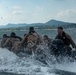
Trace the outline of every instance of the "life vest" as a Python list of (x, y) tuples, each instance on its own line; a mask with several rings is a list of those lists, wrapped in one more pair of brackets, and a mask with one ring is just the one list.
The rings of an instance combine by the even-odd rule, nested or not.
[(64, 43), (64, 45), (69, 46), (70, 44), (70, 40), (66, 37), (66, 33), (64, 31), (62, 34), (62, 37), (58, 35), (57, 39), (61, 39)]

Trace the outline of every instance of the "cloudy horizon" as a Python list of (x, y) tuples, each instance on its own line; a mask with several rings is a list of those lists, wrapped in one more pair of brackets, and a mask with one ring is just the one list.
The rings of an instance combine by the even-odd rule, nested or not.
[(9, 23), (16, 23), (14, 24), (23, 23), (29, 23), (27, 24), (34, 23), (44, 23), (52, 19), (58, 20), (66, 22), (69, 22), (76, 23), (76, 0), (0, 0), (0, 25), (5, 25)]

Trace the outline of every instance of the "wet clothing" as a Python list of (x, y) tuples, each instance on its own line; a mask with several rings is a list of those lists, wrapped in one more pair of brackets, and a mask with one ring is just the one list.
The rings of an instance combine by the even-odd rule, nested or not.
[(18, 45), (19, 47), (20, 40), (17, 38), (11, 37), (7, 39), (3, 46), (3, 47), (7, 48), (11, 51), (12, 51), (16, 52), (14, 51), (19, 49)]
[(29, 34), (33, 33), (37, 33), (34, 31), (29, 31)]
[(55, 39), (61, 39), (63, 42), (65, 46), (69, 46), (71, 44), (74, 49), (75, 45), (75, 44), (71, 37), (71, 35), (70, 37), (67, 33), (63, 32), (61, 37), (59, 34), (58, 34)]
[(18, 36), (15, 36), (15, 38), (18, 38), (21, 42), (22, 40), (22, 38)]
[(30, 48), (34, 47), (35, 45), (39, 44), (39, 39), (40, 39), (38, 34), (34, 31), (33, 32), (29, 32), (29, 34), (27, 34), (21, 42), (21, 46), (22, 45), (25, 43), (27, 43), (27, 47)]
[(3, 49), (3, 46), (6, 41), (6, 40), (10, 37), (6, 35), (8, 34), (3, 34), (3, 37), (1, 41), (0, 45)]
[(65, 46), (62, 40), (58, 39), (56, 39), (52, 41), (51, 48), (51, 54), (55, 55), (56, 57), (61, 56), (71, 56), (72, 54), (72, 50), (69, 46)]
[(2, 49), (4, 44), (8, 38), (2, 38), (1, 43), (1, 44)]
[(27, 35), (27, 38), (28, 42), (32, 42), (31, 41), (37, 44), (38, 42), (39, 35), (36, 33), (31, 33)]
[[(22, 38), (18, 36), (13, 36), (13, 38), (18, 38), (21, 42), (22, 40)], [(10, 35), (10, 37), (11, 37), (11, 36)]]

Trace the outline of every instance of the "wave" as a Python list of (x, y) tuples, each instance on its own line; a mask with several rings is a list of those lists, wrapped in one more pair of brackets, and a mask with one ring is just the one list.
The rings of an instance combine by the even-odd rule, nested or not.
[[(72, 72), (76, 72), (76, 65), (75, 67), (76, 63), (76, 62), (72, 62), (66, 61), (68, 62), (62, 62), (61, 64), (59, 63), (53, 63), (51, 59), (50, 61), (47, 60), (48, 65), (45, 64), (39, 61), (34, 58), (36, 56), (32, 55), (28, 56), (30, 57), (19, 57), (12, 52), (6, 49), (4, 49), (0, 48), (0, 73), (5, 72), (19, 74), (23, 75), (21, 74), (30, 75), (59, 75), (55, 73), (54, 70), (56, 69)], [(54, 56), (53, 59), (54, 60), (55, 60)], [(67, 60), (66, 58), (65, 60)]]

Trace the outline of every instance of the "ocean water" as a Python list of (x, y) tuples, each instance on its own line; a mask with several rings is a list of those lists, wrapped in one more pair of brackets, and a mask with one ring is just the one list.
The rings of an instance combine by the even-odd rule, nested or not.
[[(48, 64), (47, 65), (43, 63), (38, 60), (35, 59), (35, 55), (33, 54), (29, 56), (24, 57), (20, 57), (16, 55), (12, 52), (11, 52), (8, 50), (4, 48), (2, 48), (4, 49), (0, 48), (0, 75), (76, 75), (76, 63), (75, 61), (73, 62), (68, 61), (66, 57), (62, 63), (56, 63), (56, 62), (54, 63), (52, 62), (56, 59), (52, 56), (52, 60), (51, 60), (48, 58), (46, 60)], [(57, 33), (55, 28), (54, 30), (36, 30), (36, 32), (37, 32), (41, 35), (47, 34), (51, 39), (54, 39)], [(63, 30), (66, 31), (70, 36), (71, 34), (71, 36), (75, 43), (76, 43), (76, 29), (74, 28), (70, 28), (72, 29), (67, 29)], [(15, 32), (16, 32), (16, 34), (22, 37), (23, 37), (24, 34), (29, 32), (25, 30), (26, 31), (13, 31)], [(0, 38), (2, 38), (2, 35), (5, 33), (9, 35), (10, 35), (10, 34), (12, 31), (6, 31), (8, 32), (4, 31), (0, 31)], [(55, 71), (57, 70), (62, 70), (61, 72), (61, 73)], [(43, 46), (42, 45), (43, 49), (47, 49)], [(47, 54), (48, 57), (51, 57), (51, 56), (48, 55), (50, 54)], [(64, 74), (62, 71), (67, 71), (69, 72), (64, 72)]]

